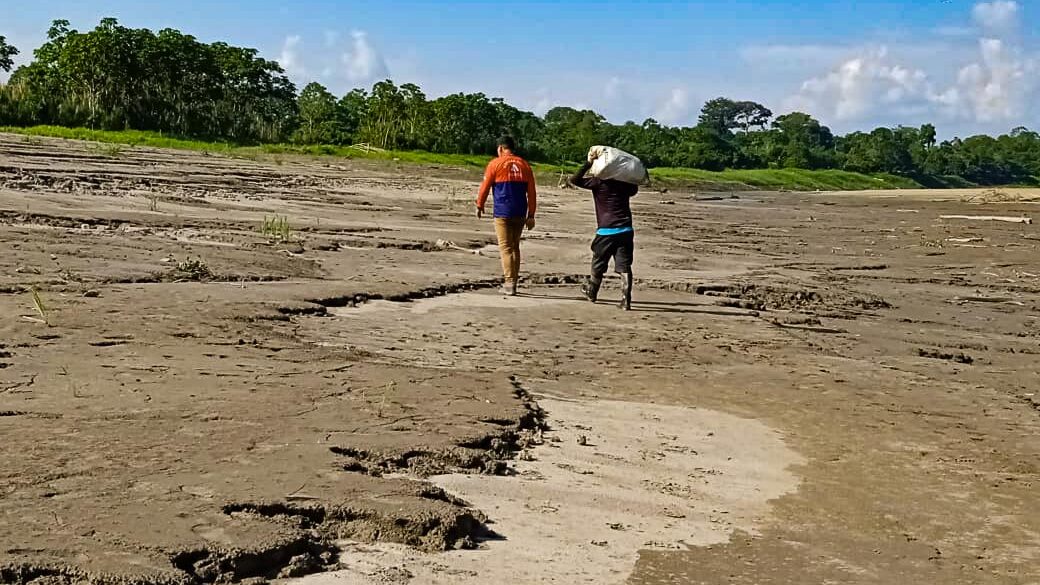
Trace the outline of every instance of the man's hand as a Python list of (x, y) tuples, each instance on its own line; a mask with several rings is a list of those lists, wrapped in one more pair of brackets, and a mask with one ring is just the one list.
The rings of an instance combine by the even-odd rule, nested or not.
[(532, 230), (535, 228), (536, 222), (534, 217), (528, 217), (525, 223), (525, 225), (527, 230)]
[(476, 217), (480, 220), (483, 216), (484, 212), (484, 208), (478, 206), (476, 209)]

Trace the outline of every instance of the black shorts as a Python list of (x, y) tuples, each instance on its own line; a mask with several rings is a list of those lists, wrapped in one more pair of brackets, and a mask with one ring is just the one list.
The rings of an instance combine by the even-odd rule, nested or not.
[(624, 274), (631, 271), (634, 252), (634, 232), (631, 231), (612, 235), (596, 235), (591, 246), (593, 252), (592, 271), (594, 275), (601, 275), (606, 273), (611, 258), (613, 258), (615, 272)]

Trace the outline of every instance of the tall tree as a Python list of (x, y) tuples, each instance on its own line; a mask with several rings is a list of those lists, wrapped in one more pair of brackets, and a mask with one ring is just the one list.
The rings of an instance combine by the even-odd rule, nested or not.
[(14, 63), (12, 58), (20, 53), (17, 48), (8, 44), (5, 36), (0, 35), (0, 71), (10, 71)]
[(765, 129), (773, 115), (771, 110), (761, 104), (751, 101), (740, 101), (735, 104), (732, 123), (735, 128), (739, 128), (745, 133), (751, 132), (751, 128)]
[(336, 119), (337, 102), (335, 96), (328, 91), (326, 87), (316, 82), (312, 82), (305, 86), (298, 99), (299, 126), (293, 135), (293, 140), (298, 143), (307, 144), (331, 144), (337, 142), (338, 125)]
[(738, 103), (728, 98), (720, 97), (707, 101), (703, 106), (698, 121), (698, 125), (720, 134), (728, 134), (733, 129), (738, 127), (737, 117), (740, 110)]
[(340, 142), (350, 144), (360, 141), (359, 134), (361, 127), (368, 115), (368, 95), (365, 90), (354, 89), (341, 98), (336, 107), (337, 132)]
[(830, 160), (834, 142), (833, 133), (810, 115), (800, 112), (794, 112), (789, 114), (778, 116), (773, 123), (773, 127), (779, 132), (778, 139), (781, 146), (779, 153), (779, 166), (791, 168), (818, 168), (830, 166)]
[(410, 83), (401, 85), (400, 90), (403, 101), (403, 145), (408, 148), (420, 148), (428, 146), (428, 132), (429, 122), (428, 103), (425, 95), (417, 85)]
[(367, 101), (367, 114), (358, 133), (362, 140), (380, 148), (397, 148), (406, 119), (406, 107), (405, 98), (398, 87), (389, 79), (375, 84)]

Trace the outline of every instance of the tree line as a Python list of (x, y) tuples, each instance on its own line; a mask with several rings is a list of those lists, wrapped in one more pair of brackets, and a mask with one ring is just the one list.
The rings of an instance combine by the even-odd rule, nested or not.
[[(308, 83), (299, 93), (278, 63), (260, 57), (258, 50), (202, 41), (176, 30), (130, 29), (107, 17), (93, 31), (77, 32), (64, 20), (56, 20), (30, 63), (16, 69), (7, 84), (0, 87), (0, 125), (21, 126), (43, 124), (116, 130), (129, 129), (157, 131), (182, 137), (250, 144), (278, 142), (345, 145), (362, 143), (385, 149), (410, 149), (453, 154), (486, 154), (493, 151), (496, 136), (506, 133), (516, 136), (523, 152), (532, 160), (559, 163), (581, 160), (590, 144), (611, 144), (640, 156), (649, 166), (685, 167), (711, 170), (771, 168), (838, 169), (868, 173), (890, 173), (912, 177), (927, 185), (1034, 183), (1040, 175), (1040, 134), (1021, 127), (998, 137), (981, 135), (938, 142), (934, 126), (883, 128), (839, 136), (805, 112), (776, 115), (760, 103), (719, 98), (708, 101), (688, 126), (666, 126), (652, 119), (613, 125), (595, 111), (556, 106), (541, 117), (480, 93), (462, 93), (429, 99), (417, 85), (380, 81), (369, 90), (356, 89), (338, 98), (320, 83)], [(11, 70), (17, 50), (0, 37), (0, 69)]]

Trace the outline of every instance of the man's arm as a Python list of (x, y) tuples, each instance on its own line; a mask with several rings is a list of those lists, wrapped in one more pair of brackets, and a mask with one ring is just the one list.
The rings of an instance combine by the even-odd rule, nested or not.
[(537, 190), (536, 183), (533, 171), (528, 164), (527, 171), (527, 194), (528, 214), (528, 218), (534, 218), (537, 208)]
[(493, 161), (487, 166), (484, 178), (479, 188), (476, 203), (479, 218), (482, 215), (486, 201), (493, 186), (494, 176), (493, 167), (496, 161)]
[(577, 172), (571, 177), (569, 181), (573, 186), (581, 188), (589, 189), (594, 178), (586, 178), (585, 175), (592, 166), (593, 162), (589, 161), (579, 168)]

